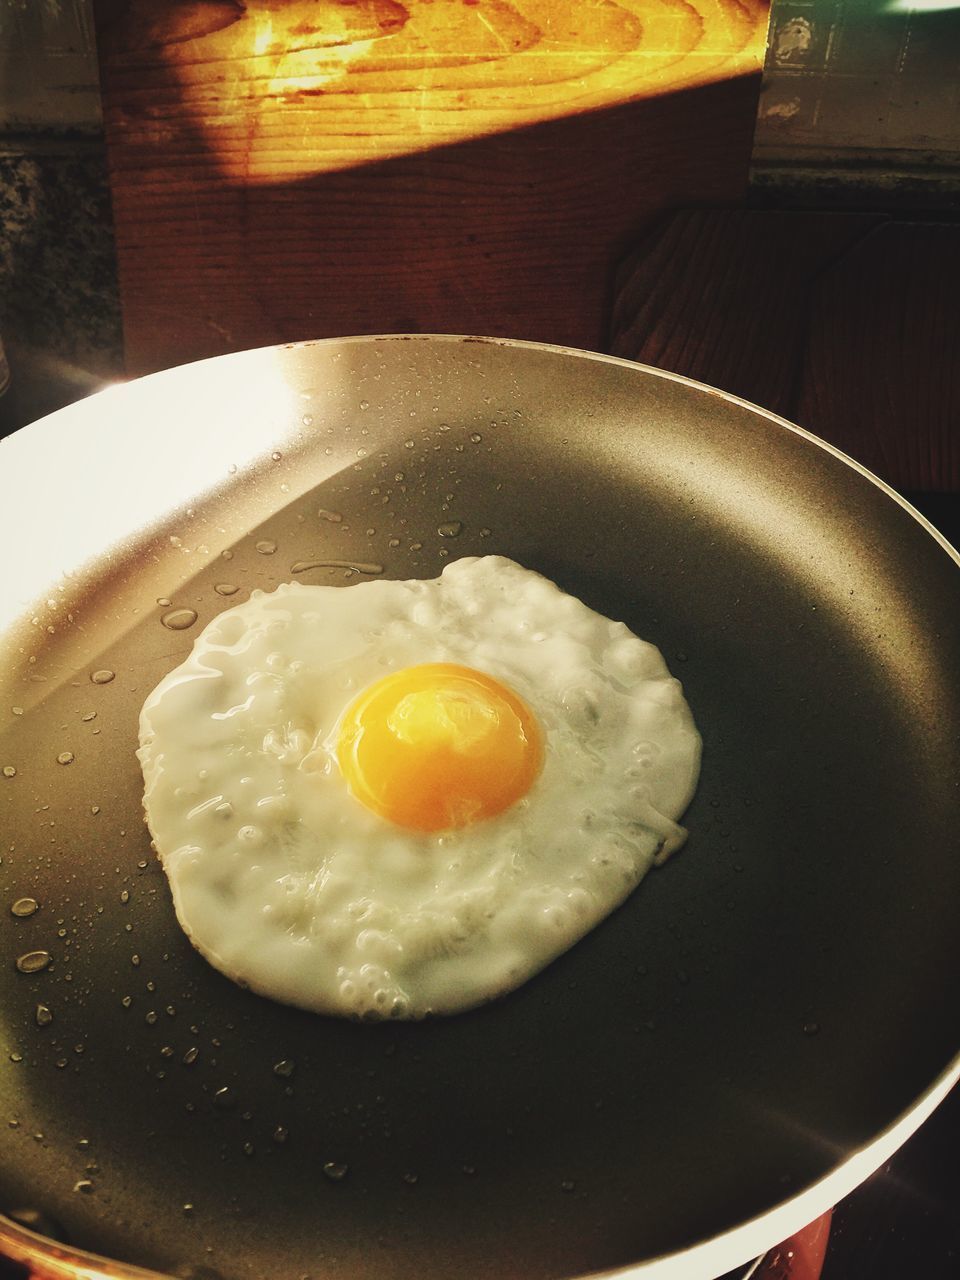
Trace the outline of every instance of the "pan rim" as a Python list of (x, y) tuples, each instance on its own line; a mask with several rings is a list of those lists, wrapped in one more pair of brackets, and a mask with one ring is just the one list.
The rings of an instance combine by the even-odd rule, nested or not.
[[(923, 1095), (872, 1141), (812, 1185), (773, 1208), (729, 1230), (683, 1249), (622, 1268), (585, 1273), (569, 1280), (639, 1280), (656, 1275), (657, 1280), (712, 1280), (764, 1256), (768, 1251), (828, 1211), (870, 1177), (920, 1128), (960, 1079), (960, 1053)], [(176, 1280), (168, 1273), (146, 1269), (53, 1241), (0, 1214), (0, 1246), (12, 1260), (30, 1265), (101, 1268), (103, 1280)], [(71, 1270), (48, 1273), (50, 1280), (69, 1280)], [(101, 1280), (101, 1275), (91, 1275), (88, 1280)]]
[[(688, 1280), (693, 1275), (713, 1276), (743, 1266), (822, 1214), (870, 1176), (922, 1125), (960, 1079), (959, 1051), (925, 1091), (880, 1133), (813, 1184), (761, 1214), (688, 1247), (622, 1268), (585, 1273), (580, 1280), (626, 1280), (655, 1275), (663, 1280)], [(176, 376), (183, 368), (247, 357), (256, 352), (400, 342), (453, 345), (473, 344), (539, 352), (608, 364), (681, 385), (740, 408), (806, 440), (858, 473), (909, 514), (960, 567), (960, 553), (922, 513), (885, 481), (842, 450), (804, 428), (744, 398), (677, 373), (602, 352), (521, 339), (463, 334), (386, 333), (310, 339), (264, 346), (206, 358), (114, 384), (84, 400), (85, 404), (106, 392), (123, 397), (125, 389)], [(112, 1280), (173, 1280), (162, 1272), (146, 1269), (57, 1243), (0, 1214), (0, 1246), (14, 1260), (55, 1269), (47, 1275), (69, 1277), (71, 1267), (95, 1267)], [(23, 432), (32, 436), (50, 420), (75, 409), (72, 404), (30, 424), (7, 438), (11, 442)]]
[(175, 377), (180, 370), (247, 357), (262, 352), (305, 349), (332, 345), (407, 342), (470, 344), (529, 350), (569, 356), (642, 372), (662, 380), (682, 385), (744, 409), (808, 441), (865, 478), (902, 508), (960, 565), (960, 551), (915, 507), (892, 486), (860, 462), (824, 438), (760, 405), (745, 398), (685, 375), (630, 359), (588, 349), (531, 340), (484, 335), (435, 333), (405, 333), (399, 332), (317, 338), (270, 344), (186, 362), (134, 378), (111, 382), (89, 395), (28, 424), (0, 440), (0, 450), (12, 446), (13, 441), (40, 428), (50, 420), (75, 411), (78, 405), (86, 406), (105, 394), (116, 395), (149, 382)]

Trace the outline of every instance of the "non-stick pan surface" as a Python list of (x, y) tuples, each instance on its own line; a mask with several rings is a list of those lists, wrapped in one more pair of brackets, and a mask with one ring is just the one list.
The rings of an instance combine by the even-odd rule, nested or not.
[[(167, 1272), (254, 1278), (555, 1278), (644, 1264), (701, 1245), (672, 1274), (712, 1276), (802, 1224), (877, 1164), (951, 1082), (960, 1041), (960, 803), (960, 575), (956, 555), (895, 495), (829, 448), (746, 404), (666, 374), (601, 357), (525, 344), (445, 338), (338, 340), (227, 356), (120, 387), (54, 415), (0, 445), (4, 569), (0, 762), (4, 963), (0, 967), (0, 1209), (39, 1209), (79, 1246)], [(344, 585), (380, 566), (387, 577), (433, 577), (454, 556), (508, 554), (658, 645), (683, 683), (705, 742), (687, 847), (590, 936), (518, 992), (474, 1013), (417, 1024), (359, 1025), (307, 1015), (242, 991), (211, 969), (182, 936), (141, 818), (136, 742), (138, 706), (213, 615), (314, 560), (300, 580)], [(48, 951), (50, 966), (24, 974), (17, 959)], [(33, 915), (10, 914), (23, 897), (40, 903)]]

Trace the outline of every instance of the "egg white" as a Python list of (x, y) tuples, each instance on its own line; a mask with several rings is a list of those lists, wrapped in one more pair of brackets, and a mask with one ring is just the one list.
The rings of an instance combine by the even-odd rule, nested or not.
[[(633, 890), (647, 870), (682, 845), (686, 832), (677, 824), (698, 781), (700, 739), (678, 681), (671, 677), (659, 651), (541, 577), (500, 556), (456, 560), (434, 581), (369, 581), (342, 588), (287, 584), (221, 613), (199, 636), (189, 657), (149, 694), (140, 717), (140, 750), (147, 821), (171, 888), (178, 920), (198, 950), (227, 977), (275, 999), (318, 1012), (351, 1016), (412, 1018), (467, 1009), (519, 986), (588, 932)], [(367, 809), (350, 794), (336, 762), (337, 724), (356, 694), (389, 672), (434, 661), (458, 663), (484, 672), (510, 686), (534, 711), (544, 735), (544, 767), (528, 794), (501, 815), (441, 834), (406, 831)]]

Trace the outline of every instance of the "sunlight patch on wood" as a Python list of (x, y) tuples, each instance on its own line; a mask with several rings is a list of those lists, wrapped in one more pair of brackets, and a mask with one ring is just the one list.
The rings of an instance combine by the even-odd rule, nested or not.
[(193, 137), (204, 146), (222, 178), (247, 185), (290, 181), (710, 83), (758, 70), (762, 60), (767, 14), (759, 0), (409, 0), (362, 0), (348, 5), (330, 0), (251, 0), (244, 6), (224, 0), (207, 7), (202, 25), (193, 4), (175, 2), (161, 19), (148, 0), (133, 0), (120, 30), (105, 35), (124, 51), (114, 61), (106, 108), (131, 144), (139, 140), (145, 148)]

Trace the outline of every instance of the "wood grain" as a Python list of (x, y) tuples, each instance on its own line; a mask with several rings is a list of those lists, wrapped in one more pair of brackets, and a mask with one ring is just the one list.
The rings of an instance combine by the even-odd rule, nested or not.
[(669, 216), (640, 240), (620, 270), (612, 314), (611, 349), (618, 354), (690, 376), (772, 409), (832, 442), (901, 491), (960, 492), (960, 374), (955, 356), (960, 332), (960, 226), (895, 220), (881, 214), (763, 210), (683, 210)]
[(883, 219), (882, 215), (750, 210), (683, 210), (670, 217), (629, 256), (619, 271), (612, 321), (612, 352), (704, 381), (789, 417), (794, 410), (812, 295), (820, 276)]
[[(753, 0), (579, 0), (352, 0), (183, 3), (157, 7), (154, 0), (134, 0), (101, 27), (114, 125), (142, 133), (142, 142), (175, 138), (184, 122), (196, 125), (220, 173), (244, 185), (294, 179), (606, 107), (754, 71), (763, 34), (762, 8)], [(165, 180), (182, 177), (180, 165)]]
[(960, 492), (960, 243), (960, 226), (890, 222), (865, 237), (820, 281), (813, 299), (797, 414), (800, 421), (813, 423), (832, 441), (899, 488)]
[(300, 337), (394, 330), (484, 332), (598, 347), (602, 342), (612, 266), (647, 220), (671, 206), (691, 202), (732, 203), (744, 197), (766, 15), (756, 0), (370, 0), (351, 3), (212, 0), (156, 6), (144, 0), (98, 0), (101, 66), (129, 370), (140, 372), (203, 355)]

